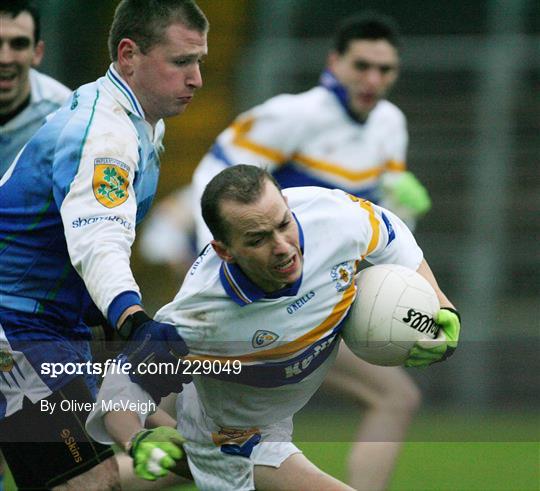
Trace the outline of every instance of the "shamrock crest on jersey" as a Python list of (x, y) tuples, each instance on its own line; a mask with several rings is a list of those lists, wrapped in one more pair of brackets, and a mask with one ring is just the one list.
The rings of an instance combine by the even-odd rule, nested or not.
[(94, 162), (93, 191), (97, 201), (107, 208), (112, 208), (118, 206), (126, 201), (128, 197), (129, 173), (129, 168), (122, 162), (118, 160), (110, 158), (96, 158)]

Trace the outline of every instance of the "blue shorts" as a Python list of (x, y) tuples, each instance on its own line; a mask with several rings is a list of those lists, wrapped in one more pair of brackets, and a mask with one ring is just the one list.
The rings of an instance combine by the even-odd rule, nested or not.
[[(0, 419), (12, 414), (21, 409), (25, 397), (34, 403), (48, 396), (62, 387), (79, 375), (83, 375), (91, 394), (95, 397), (97, 390), (97, 377), (81, 366), (91, 360), (88, 328), (83, 325), (70, 329), (63, 326), (55, 325), (52, 321), (42, 318), (37, 315), (0, 310)], [(56, 364), (57, 370), (53, 373), (52, 364)], [(64, 372), (63, 367), (69, 368)], [(73, 370), (78, 367), (79, 371)]]

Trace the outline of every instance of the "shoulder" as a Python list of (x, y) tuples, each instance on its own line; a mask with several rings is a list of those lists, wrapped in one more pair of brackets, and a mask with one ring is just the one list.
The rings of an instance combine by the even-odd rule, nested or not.
[(297, 94), (279, 94), (267, 100), (263, 103), (253, 108), (252, 111), (254, 114), (261, 113), (276, 115), (283, 115), (289, 118), (297, 119), (299, 118), (306, 119), (312, 114), (317, 113), (320, 109), (321, 104), (327, 104), (326, 90), (316, 87), (305, 92)]
[[(74, 97), (76, 100), (72, 106), (74, 111), (80, 111), (85, 118), (88, 119), (89, 129), (94, 136), (104, 136), (116, 141), (121, 142), (123, 138), (138, 140), (137, 131), (128, 113), (124, 108), (103, 85), (101, 79), (91, 84), (84, 85), (75, 91)], [(101, 143), (105, 143), (102, 139)]]
[(138, 134), (126, 111), (116, 102), (112, 96), (100, 87), (99, 82), (94, 82), (80, 87), (74, 92), (71, 104), (65, 105), (51, 121), (56, 127), (57, 138), (56, 149), (76, 149), (77, 155), (96, 155), (100, 157), (119, 158), (138, 161)]
[(285, 189), (283, 193), (287, 198), (289, 206), (297, 216), (302, 216), (304, 219), (314, 223), (323, 228), (331, 226), (331, 223), (342, 224), (347, 220), (350, 213), (356, 214), (356, 207), (354, 201), (350, 199), (348, 194), (339, 189), (330, 189), (312, 186)]
[(72, 93), (70, 89), (56, 80), (49, 76), (39, 72), (34, 69), (30, 69), (30, 77), (33, 94), (38, 98), (47, 100), (56, 103), (60, 105), (64, 103)]
[(381, 100), (377, 105), (370, 115), (369, 122), (377, 122), (399, 126), (406, 126), (406, 118), (404, 114), (399, 107), (387, 100)]

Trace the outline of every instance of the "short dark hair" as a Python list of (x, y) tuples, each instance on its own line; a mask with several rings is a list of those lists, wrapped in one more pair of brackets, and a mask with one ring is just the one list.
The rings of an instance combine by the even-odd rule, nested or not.
[(355, 40), (387, 40), (394, 48), (399, 48), (401, 43), (400, 38), (399, 29), (394, 19), (388, 16), (369, 11), (364, 13), (346, 18), (339, 25), (336, 32), (334, 44), (335, 51), (341, 54), (346, 52), (351, 42)]
[(108, 43), (109, 53), (112, 61), (117, 61), (117, 48), (120, 41), (124, 38), (128, 38), (134, 41), (143, 53), (147, 53), (151, 48), (162, 41), (165, 29), (174, 22), (182, 23), (189, 28), (203, 32), (208, 31), (209, 25), (206, 17), (194, 0), (122, 0), (116, 8), (109, 34)]
[(274, 177), (264, 169), (253, 165), (246, 165), (242, 164), (229, 167), (218, 174), (208, 183), (201, 198), (201, 207), (204, 220), (215, 240), (227, 243), (228, 238), (227, 229), (227, 223), (220, 213), (220, 203), (229, 200), (244, 204), (255, 203), (261, 196), (265, 182), (268, 181), (275, 185), (277, 189), (282, 190)]
[(6, 14), (13, 18), (17, 17), (21, 12), (28, 12), (32, 18), (34, 23), (34, 45), (37, 44), (40, 39), (41, 34), (40, 23), (40, 13), (36, 3), (34, 0), (2, 0), (0, 7), (0, 14)]

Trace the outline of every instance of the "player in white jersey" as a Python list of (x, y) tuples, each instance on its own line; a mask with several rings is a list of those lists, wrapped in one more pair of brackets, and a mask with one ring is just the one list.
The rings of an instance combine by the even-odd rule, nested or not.
[[(68, 483), (73, 489), (101, 489), (116, 485), (118, 477), (112, 450), (91, 441), (82, 426), (97, 391), (96, 378), (89, 350), (89, 329), (84, 319), (88, 309), (95, 304), (112, 329), (132, 342), (128, 351), (134, 363), (151, 355), (161, 359), (175, 359), (170, 352), (172, 342), (179, 353), (187, 348), (173, 326), (153, 321), (144, 312), (139, 291), (129, 265), (130, 249), (135, 237), (135, 225), (142, 220), (150, 207), (157, 187), (164, 124), (162, 118), (183, 113), (202, 81), (199, 65), (207, 50), (208, 20), (193, 0), (121, 0), (116, 10), (108, 39), (112, 64), (104, 77), (78, 88), (66, 104), (56, 111), (22, 149), (0, 182), (0, 445), (19, 488), (54, 488)], [(158, 398), (170, 392), (148, 374), (133, 375)], [(10, 88), (10, 75), (0, 81), (0, 87)], [(68, 401), (78, 402), (74, 410), (65, 410)], [(45, 450), (50, 458), (46, 460), (39, 458)], [(48, 403), (57, 410), (43, 411)], [(51, 365), (61, 369), (54, 373)]]
[[(200, 214), (199, 201), (205, 186), (216, 173), (229, 166), (246, 162), (253, 162), (270, 170), (283, 188), (311, 185), (343, 189), (355, 195), (383, 205), (394, 211), (410, 225), (429, 208), (429, 198), (426, 191), (406, 168), (406, 154), (408, 139), (405, 117), (399, 108), (384, 98), (397, 79), (399, 68), (399, 41), (391, 20), (367, 15), (346, 19), (335, 35), (334, 47), (319, 86), (298, 95), (279, 95), (239, 116), (218, 138), (195, 172), (192, 185), (192, 204), (195, 227), (186, 220), (184, 193), (169, 197), (155, 208), (143, 233), (143, 244), (149, 260), (174, 264), (177, 271), (182, 270), (190, 243), (187, 238), (191, 228), (196, 228), (197, 250), (201, 250), (212, 237)], [(338, 391), (359, 405), (363, 411), (360, 426), (351, 450), (348, 467), (354, 487), (375, 490), (385, 488), (410, 423), (420, 404), (420, 391), (403, 369), (394, 367), (376, 367), (355, 358), (345, 345), (341, 347), (333, 377), (327, 377), (325, 388)]]
[[(434, 344), (441, 350), (416, 346), (407, 363), (424, 366), (448, 356), (456, 348), (459, 331), (459, 317), (438, 285), (410, 231), (392, 212), (339, 190), (307, 187), (282, 191), (270, 175), (256, 166), (238, 165), (221, 172), (208, 185), (202, 198), (203, 216), (215, 238), (195, 262), (175, 299), (156, 314), (157, 319), (175, 325), (189, 346), (188, 370), (193, 372), (194, 383), (183, 391), (178, 407), (178, 430), (184, 437), (189, 466), (199, 490), (303, 489), (318, 490), (352, 489), (313, 466), (292, 443), (292, 416), (303, 407), (320, 385), (337, 354), (341, 328), (356, 294), (355, 276), (363, 259), (376, 263), (397, 263), (417, 270), (434, 286), (442, 308), (436, 316), (442, 330)], [(149, 402), (151, 396), (119, 372), (106, 376), (95, 407), (87, 422), (87, 431), (100, 442), (116, 441), (131, 451), (139, 472), (151, 479), (162, 474), (178, 457), (179, 434), (160, 430), (141, 430), (147, 414), (134, 407), (125, 411), (120, 404)]]
[(33, 68), (39, 65), (44, 53), (44, 42), (40, 38), (40, 16), (34, 2), (27, 0), (15, 2), (11, 1), (5, 2), (0, 6), (0, 179), (23, 146), (45, 121), (46, 116), (60, 107), (67, 99), (71, 93), (70, 89), (48, 76), (40, 73)]

